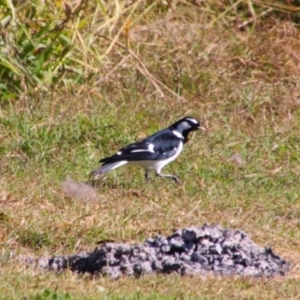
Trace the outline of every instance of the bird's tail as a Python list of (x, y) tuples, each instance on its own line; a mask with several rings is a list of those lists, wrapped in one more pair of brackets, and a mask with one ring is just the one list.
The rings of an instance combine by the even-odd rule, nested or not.
[(93, 177), (101, 175), (109, 171), (117, 168), (121, 166), (126, 164), (128, 162), (126, 161), (117, 161), (119, 162), (107, 163), (103, 164), (101, 167), (96, 170), (91, 172), (90, 175), (90, 177)]

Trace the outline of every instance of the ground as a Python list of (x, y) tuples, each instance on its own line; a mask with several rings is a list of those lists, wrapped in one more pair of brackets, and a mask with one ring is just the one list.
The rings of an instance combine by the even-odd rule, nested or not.
[[(86, 48), (85, 65), (87, 74), (77, 81), (76, 72), (61, 77), (56, 86), (43, 90), (37, 88), (23, 93), (20, 98), (1, 102), (0, 121), (0, 237), (2, 257), (0, 276), (0, 299), (195, 299), (298, 299), (300, 294), (299, 280), (300, 242), (299, 136), (300, 116), (300, 86), (299, 27), (295, 19), (286, 16), (283, 10), (271, 10), (252, 1), (242, 7), (222, 1), (209, 1), (201, 5), (180, 1), (172, 6), (160, 4), (153, 5), (140, 1), (135, 11), (132, 4), (116, 13), (117, 7), (111, 6), (105, 20), (97, 10), (85, 12), (82, 18), (94, 17), (91, 27), (79, 33)], [(139, 242), (157, 234), (170, 235), (174, 229), (205, 223), (218, 224), (225, 228), (240, 229), (249, 234), (254, 242), (262, 246), (270, 246), (276, 253), (291, 263), (291, 270), (286, 276), (268, 279), (211, 277), (147, 276), (140, 278), (123, 278), (117, 281), (65, 272), (61, 274), (47, 273), (20, 265), (17, 256), (22, 255), (66, 255), (93, 249), (107, 240), (119, 242)], [(209, 131), (193, 133), (180, 157), (164, 169), (178, 175), (183, 184), (178, 186), (168, 179), (152, 177), (149, 185), (144, 182), (143, 170), (133, 167), (124, 167), (111, 172), (94, 188), (97, 196), (87, 200), (81, 196), (65, 193), (62, 185), (68, 175), (77, 182), (87, 182), (90, 171), (97, 169), (99, 159), (112, 154), (126, 144), (141, 139), (187, 115), (199, 119)], [(96, 32), (104, 20), (111, 26), (108, 31), (90, 36), (85, 32)]]

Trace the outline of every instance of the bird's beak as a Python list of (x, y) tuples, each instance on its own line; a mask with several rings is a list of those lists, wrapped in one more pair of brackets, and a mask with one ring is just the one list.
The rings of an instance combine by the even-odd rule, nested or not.
[(202, 126), (198, 126), (198, 129), (205, 131), (207, 131), (207, 129), (206, 128)]

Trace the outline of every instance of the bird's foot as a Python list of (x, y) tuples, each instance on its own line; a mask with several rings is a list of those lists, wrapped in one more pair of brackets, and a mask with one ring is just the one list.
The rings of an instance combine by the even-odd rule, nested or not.
[(181, 182), (179, 180), (177, 176), (173, 175), (172, 178), (177, 184), (181, 185)]
[(145, 178), (147, 185), (149, 182), (149, 170), (146, 170), (145, 173)]
[(178, 178), (177, 176), (168, 174), (164, 174), (158, 173), (156, 171), (156, 175), (160, 177), (166, 177), (170, 178), (176, 182), (177, 184), (181, 184), (181, 183)]
[(89, 181), (95, 180), (99, 179), (99, 178), (102, 174), (103, 173), (99, 173), (98, 170), (93, 170), (95, 171), (90, 172), (89, 177)]

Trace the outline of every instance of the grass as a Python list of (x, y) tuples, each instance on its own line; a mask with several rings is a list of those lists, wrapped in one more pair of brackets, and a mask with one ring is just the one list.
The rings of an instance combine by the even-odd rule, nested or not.
[[(299, 27), (292, 19), (277, 16), (280, 11), (259, 17), (266, 8), (252, 0), (257, 18), (240, 31), (235, 25), (253, 19), (247, 5), (235, 6), (238, 1), (209, 1), (197, 6), (180, 1), (172, 8), (157, 2), (145, 12), (141, 1), (136, 9), (122, 7), (118, 20), (112, 18), (117, 15), (114, 6), (108, 8), (107, 20), (114, 20), (109, 39), (92, 34), (102, 20), (96, 13), (89, 29), (85, 27), (80, 33), (84, 43), (93, 40), (83, 58), (98, 72), (81, 75), (81, 79), (63, 76), (53, 89), (24, 91), (20, 98), (0, 102), (0, 243), (2, 254), (0, 274), (0, 299), (269, 299), (298, 299), (300, 292), (299, 283), (300, 192), (299, 185), (299, 128), (300, 124), (299, 101)], [(156, 234), (169, 235), (173, 229), (194, 225), (201, 225), (205, 222), (240, 229), (250, 234), (253, 240), (262, 246), (271, 246), (276, 253), (292, 263), (292, 268), (287, 276), (269, 279), (210, 277), (148, 276), (138, 279), (125, 277), (115, 282), (109, 279), (77, 275), (67, 272), (60, 274), (47, 273), (20, 265), (13, 255), (66, 255), (92, 249), (100, 242), (106, 240), (129, 242), (138, 242)], [(121, 168), (108, 174), (104, 182), (96, 187), (97, 201), (89, 202), (64, 195), (61, 185), (68, 175), (78, 182), (86, 181), (91, 170), (97, 168), (99, 159), (113, 153), (121, 147), (166, 126), (185, 115), (190, 115), (201, 120), (208, 129), (208, 133), (196, 132), (181, 156), (165, 169), (177, 174), (184, 185), (178, 186), (169, 181), (153, 176), (151, 184), (145, 184), (142, 170), (133, 167)], [(230, 159), (237, 152), (245, 163), (240, 165)], [(100, 60), (100, 51), (107, 52), (105, 59)], [(85, 14), (92, 14), (92, 7), (87, 7)], [(126, 22), (128, 29), (124, 31), (120, 29)], [(117, 43), (112, 42), (119, 31)]]

